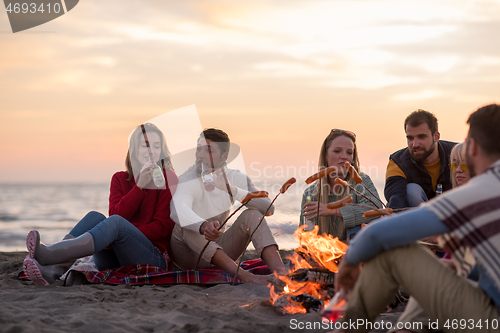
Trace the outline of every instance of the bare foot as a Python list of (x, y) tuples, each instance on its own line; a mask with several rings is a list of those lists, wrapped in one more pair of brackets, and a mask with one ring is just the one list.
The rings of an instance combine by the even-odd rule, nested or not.
[(248, 282), (256, 284), (261, 285), (267, 286), (273, 278), (274, 276), (273, 274), (265, 275), (257, 275), (251, 274), (253, 275), (251, 280), (249, 281)]

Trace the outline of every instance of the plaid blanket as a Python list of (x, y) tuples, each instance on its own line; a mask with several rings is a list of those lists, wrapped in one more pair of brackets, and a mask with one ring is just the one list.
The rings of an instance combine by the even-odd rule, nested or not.
[[(65, 282), (69, 279), (74, 278), (74, 274), (78, 274), (83, 275), (88, 282), (93, 283), (122, 284), (136, 285), (153, 284), (160, 284), (164, 285), (173, 284), (211, 284), (232, 283), (232, 277), (220, 269), (216, 268), (198, 269), (200, 270), (170, 271), (166, 271), (160, 268), (154, 266), (141, 264), (100, 271), (71, 271), (68, 275)], [(262, 259), (253, 259), (245, 261), (241, 264), (241, 268), (256, 274), (262, 275), (271, 273)], [(18, 277), (21, 279), (28, 280), (22, 271)], [(241, 283), (240, 279), (236, 279), (235, 283)]]

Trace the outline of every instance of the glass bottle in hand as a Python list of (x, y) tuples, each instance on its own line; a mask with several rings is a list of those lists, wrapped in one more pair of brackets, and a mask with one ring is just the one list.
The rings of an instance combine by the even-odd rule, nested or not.
[(209, 169), (203, 161), (202, 166), (201, 178), (202, 178), (205, 190), (209, 192), (213, 191), (215, 189), (214, 176), (210, 168)]
[(347, 308), (348, 300), (349, 297), (347, 292), (343, 289), (338, 292), (335, 295), (326, 308), (321, 313), (323, 321), (328, 322), (334, 322), (343, 317)]
[(163, 175), (162, 169), (155, 163), (152, 156), (149, 156), (150, 160), (153, 161), (153, 171), (152, 175), (153, 181), (156, 187), (159, 188), (164, 187), (165, 185), (165, 179)]

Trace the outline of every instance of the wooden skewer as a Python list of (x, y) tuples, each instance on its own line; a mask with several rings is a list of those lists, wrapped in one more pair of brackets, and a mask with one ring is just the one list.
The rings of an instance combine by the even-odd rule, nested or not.
[(342, 186), (343, 187), (348, 187), (352, 190), (368, 200), (372, 203), (373, 203), (376, 208), (380, 208), (379, 207), (373, 200), (366, 196), (362, 193), (358, 191), (353, 187), (350, 185), (345, 181), (339, 178), (335, 178), (335, 183)]
[(242, 254), (238, 259), (237, 264), (237, 269), (235, 274), (233, 278), (232, 284), (234, 285), (236, 279), (238, 274), (241, 262), (243, 255), (246, 251), (246, 249), (251, 241), (252, 237), (259, 227), (272, 206), (280, 194), (282, 194), (286, 192), (290, 186), (294, 184), (297, 180), (293, 177), (292, 177), (282, 185), (279, 192), (272, 201), (256, 227), (253, 231), (249, 236), (246, 245)]
[[(306, 184), (310, 184), (315, 181), (318, 180), (320, 183), (320, 179), (334, 172), (337, 172), (337, 167), (333, 166), (324, 169), (314, 174), (306, 179)], [(318, 202), (316, 218), (319, 223), (319, 211), (321, 199), (321, 190), (319, 186), (318, 187), (318, 195), (317, 202)]]
[(349, 172), (355, 181), (360, 184), (375, 198), (386, 208), (386, 206), (378, 197), (374, 195), (362, 181), (362, 178), (354, 167), (353, 165), (348, 162), (345, 162), (344, 166), (348, 168)]
[[(371, 211), (375, 211), (380, 212), (381, 215), (391, 215), (391, 214), (385, 211), (383, 210), (385, 209), (373, 209), (373, 207), (361, 204), (345, 203), (340, 203), (341, 207), (346, 206), (354, 206), (364, 208)], [(333, 203), (328, 205), (333, 205), (329, 207), (327, 204), (327, 207), (328, 209), (332, 209), (339, 208), (332, 204), (338, 203), (336, 202)], [(335, 208), (330, 208), (330, 207), (334, 207)]]
[(385, 209), (376, 210), (372, 210), (364, 212), (363, 217), (365, 218), (378, 216), (385, 215), (383, 212), (391, 214), (393, 213), (393, 210), (390, 208), (383, 208)]

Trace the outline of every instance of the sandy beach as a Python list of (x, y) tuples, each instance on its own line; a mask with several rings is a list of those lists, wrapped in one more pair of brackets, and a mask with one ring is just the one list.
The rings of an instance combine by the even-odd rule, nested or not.
[[(321, 319), (319, 313), (298, 314), (285, 316), (277, 313), (268, 303), (269, 291), (268, 287), (249, 284), (242, 284), (234, 286), (223, 284), (213, 286), (187, 285), (164, 286), (154, 285), (139, 286), (121, 285), (116, 286), (103, 284), (64, 286), (62, 280), (50, 286), (38, 286), (29, 281), (22, 281), (16, 278), (22, 268), (22, 263), (28, 252), (0, 252), (0, 332), (200, 332), (327, 332), (327, 329), (299, 329), (299, 323), (319, 323)], [(384, 320), (397, 318), (396, 314), (384, 316)]]

